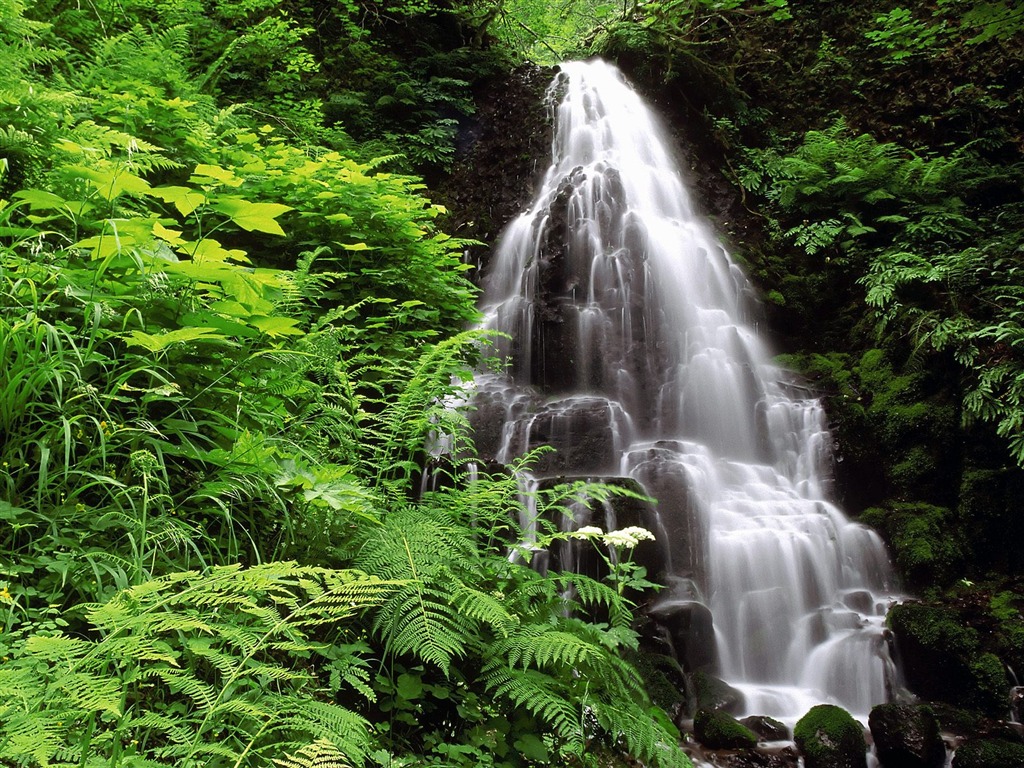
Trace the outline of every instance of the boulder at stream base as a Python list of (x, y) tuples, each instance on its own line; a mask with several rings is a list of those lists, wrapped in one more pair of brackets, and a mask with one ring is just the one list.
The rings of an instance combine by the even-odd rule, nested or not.
[(742, 692), (718, 678), (703, 671), (697, 671), (690, 676), (690, 681), (694, 692), (697, 709), (702, 708), (735, 712), (743, 706), (744, 700)]
[(704, 746), (710, 749), (733, 749), (752, 748), (757, 745), (758, 739), (756, 734), (726, 712), (705, 708), (698, 710), (694, 718), (694, 734), (697, 740)]
[(954, 755), (952, 763), (952, 768), (1024, 768), (1024, 744), (1002, 739), (971, 739), (957, 749)]
[(869, 714), (869, 726), (874, 742), (877, 755), (884, 768), (941, 768), (945, 765), (946, 753), (937, 719), (928, 707), (907, 703), (891, 702), (875, 706)]
[(740, 723), (751, 729), (764, 741), (781, 741), (788, 740), (790, 736), (788, 729), (785, 724), (780, 721), (770, 717), (762, 715), (756, 715), (740, 718)]
[(866, 768), (867, 747), (863, 727), (846, 710), (834, 705), (823, 704), (815, 706), (802, 718), (798, 721), (794, 729), (794, 739), (798, 748), (804, 757), (805, 768)]

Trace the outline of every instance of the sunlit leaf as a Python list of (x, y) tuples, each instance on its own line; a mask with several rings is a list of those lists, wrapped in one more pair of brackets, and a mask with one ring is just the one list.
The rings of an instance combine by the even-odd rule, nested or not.
[(289, 318), (277, 316), (269, 317), (253, 317), (248, 320), (254, 326), (271, 337), (275, 337), (293, 335), (301, 335), (305, 332), (297, 327), (298, 320), (294, 318)]
[(205, 193), (191, 188), (179, 186), (163, 186), (152, 188), (149, 193), (165, 202), (172, 203), (183, 216), (187, 216), (207, 201)]
[(209, 341), (222, 341), (226, 338), (213, 328), (203, 327), (188, 327), (157, 334), (150, 334), (137, 330), (125, 335), (126, 342), (131, 346), (141, 346), (151, 352), (161, 351), (174, 344), (191, 342), (200, 340)]
[(239, 187), (244, 181), (237, 177), (233, 171), (218, 166), (206, 164), (198, 164), (194, 170), (190, 180), (196, 183), (204, 184), (209, 183), (210, 179), (232, 187)]
[(212, 208), (229, 216), (234, 223), (248, 231), (256, 231), (284, 236), (285, 232), (275, 220), (277, 216), (292, 209), (288, 206), (275, 203), (253, 203), (241, 198), (229, 197), (216, 199), (212, 204)]
[(249, 261), (245, 251), (238, 249), (226, 249), (218, 242), (210, 237), (197, 242), (183, 241), (178, 249), (178, 251), (190, 257), (197, 262), (223, 262), (229, 259), (245, 263)]

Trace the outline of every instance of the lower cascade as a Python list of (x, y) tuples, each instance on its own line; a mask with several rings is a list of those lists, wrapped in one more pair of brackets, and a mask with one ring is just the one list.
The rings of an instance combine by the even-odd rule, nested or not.
[(884, 546), (876, 533), (847, 519), (829, 498), (830, 438), (821, 406), (795, 379), (772, 364), (770, 352), (754, 328), (759, 307), (751, 285), (693, 206), (667, 141), (649, 109), (612, 65), (598, 61), (564, 63), (549, 90), (555, 121), (551, 163), (531, 207), (508, 225), (495, 248), (484, 282), (484, 327), (507, 334), (498, 344), (507, 370), (479, 375), (474, 405), (477, 445), (481, 454), (507, 464), (540, 444), (552, 446), (523, 481), (539, 485), (554, 478), (586, 478), (637, 487), (658, 502), (608, 510), (606, 520), (578, 519), (570, 525), (641, 525), (657, 535), (636, 553), (654, 579), (666, 585), (649, 608), (686, 672), (705, 671), (722, 678), (744, 695), (735, 713), (768, 715), (792, 723), (818, 702), (838, 703), (859, 718), (888, 697), (894, 677), (882, 626), (895, 581)]

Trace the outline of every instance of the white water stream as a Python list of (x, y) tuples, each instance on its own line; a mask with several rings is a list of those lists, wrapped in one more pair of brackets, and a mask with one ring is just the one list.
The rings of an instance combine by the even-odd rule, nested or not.
[(694, 208), (676, 162), (653, 115), (613, 66), (594, 60), (564, 64), (551, 89), (556, 121), (551, 164), (531, 208), (509, 224), (495, 251), (485, 282), (485, 326), (511, 335), (503, 350), (510, 364), (508, 375), (484, 375), (478, 383), (480, 397), (501, 412), (504, 422), (495, 458), (506, 462), (536, 444), (553, 443), (560, 451), (546, 473), (633, 478), (660, 501), (645, 525), (659, 534), (661, 577), (671, 582), (656, 607), (663, 612), (700, 602), (711, 609), (719, 676), (745, 693), (744, 713), (771, 715), (792, 723), (816, 703), (836, 702), (863, 719), (872, 705), (886, 700), (892, 672), (882, 633), (893, 580), (885, 549), (875, 533), (846, 519), (829, 498), (830, 439), (820, 404), (775, 365), (753, 325), (757, 307), (750, 283)]

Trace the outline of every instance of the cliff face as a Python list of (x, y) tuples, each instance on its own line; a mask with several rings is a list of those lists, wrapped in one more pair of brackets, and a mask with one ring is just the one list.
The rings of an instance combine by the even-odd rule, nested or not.
[(523, 65), (504, 76), (489, 78), (476, 85), (475, 98), (477, 109), (475, 115), (463, 125), (457, 138), (457, 156), (452, 171), (434, 190), (434, 199), (449, 209), (448, 230), (454, 234), (479, 240), (483, 244), (471, 254), (478, 268), (489, 245), (493, 243), (506, 223), (526, 207), (549, 159), (552, 125), (545, 93), (555, 73), (555, 69)]
[[(910, 9), (911, 21), (901, 26), (898, 5), (856, 0), (840, 6), (815, 0), (789, 0), (789, 18), (710, 12), (681, 33), (665, 31), (680, 20), (663, 16), (622, 21), (594, 40), (594, 49), (616, 62), (669, 123), (700, 206), (760, 288), (774, 345), (825, 399), (837, 447), (837, 486), (844, 506), (883, 533), (910, 587), (940, 613), (949, 630), (977, 637), (960, 660), (968, 682), (944, 697), (952, 703), (985, 699), (973, 706), (998, 716), (1002, 692), (1010, 688), (1001, 667), (1022, 667), (1024, 530), (1018, 507), (1024, 476), (990, 423), (966, 415), (964, 397), (979, 372), (957, 361), (954, 349), (934, 347), (900, 316), (883, 328), (868, 301), (865, 279), (897, 245), (936, 266), (944, 258), (962, 258), (969, 266), (960, 282), (914, 283), (899, 296), (902, 308), (995, 324), (1004, 318), (985, 309), (987, 295), (1004, 287), (1007, 298), (1024, 290), (1011, 266), (1024, 226), (1024, 35), (981, 40), (985, 26), (972, 27), (971, 2)], [(553, 71), (526, 67), (477, 91), (479, 108), (473, 128), (464, 133), (460, 161), (439, 192), (457, 232), (488, 243), (526, 204), (548, 154), (550, 127), (542, 97)], [(859, 140), (907, 163), (955, 156), (965, 165), (929, 198), (911, 199), (920, 184), (899, 188), (882, 174), (877, 188), (832, 200), (823, 195), (802, 208), (781, 205), (769, 165), (777, 158), (795, 157), (813, 130), (836, 138), (837, 144)], [(798, 230), (851, 215), (868, 228), (815, 250), (796, 240)], [(946, 220), (961, 215), (969, 234), (955, 238), (910, 238), (901, 216), (927, 225), (929, 208)], [(897, 629), (904, 647), (932, 642), (927, 622), (902, 622)], [(1010, 363), (1020, 353), (1002, 342), (980, 348), (978, 360), (988, 364)], [(944, 674), (938, 668), (915, 672), (916, 680)], [(826, 183), (841, 176), (841, 167), (832, 165)], [(971, 249), (990, 255), (970, 262)], [(487, 249), (472, 254), (479, 265)]]

